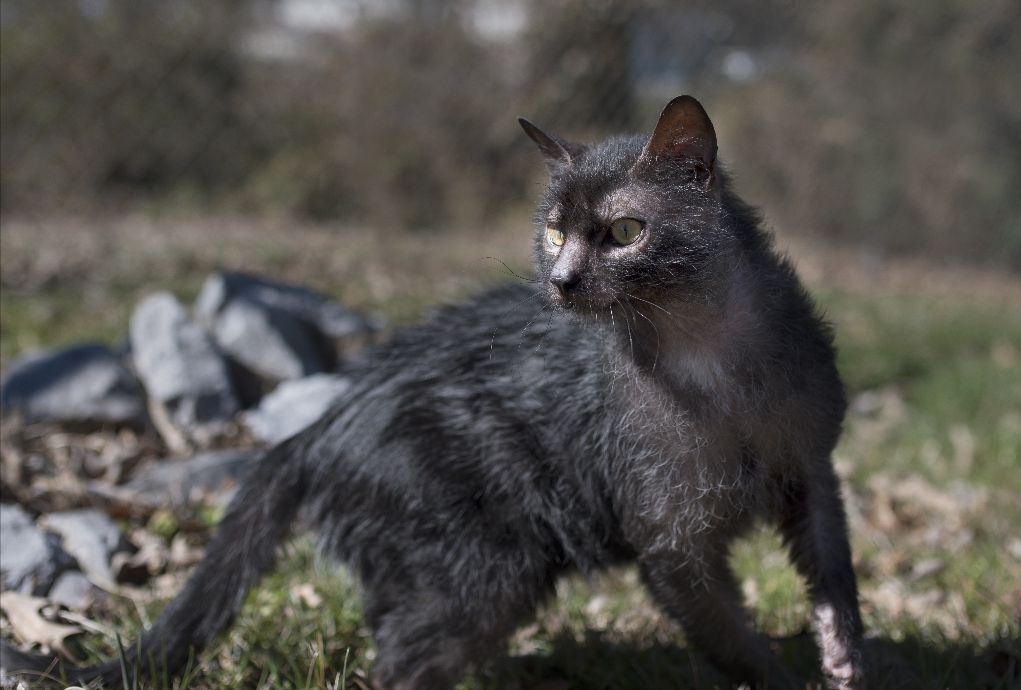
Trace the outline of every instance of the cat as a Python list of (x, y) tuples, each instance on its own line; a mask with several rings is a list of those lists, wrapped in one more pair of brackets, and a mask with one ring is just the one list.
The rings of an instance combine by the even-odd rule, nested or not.
[[(697, 99), (681, 95), (666, 106), (651, 136), (617, 137), (594, 146), (571, 143), (519, 121), (546, 159), (550, 180), (535, 217), (535, 280), (497, 287), (462, 304), (441, 308), (418, 325), (400, 331), (354, 366), (352, 387), (318, 422), (266, 453), (243, 483), (192, 577), (126, 659), (130, 668), (178, 670), (232, 620), (249, 590), (272, 565), (276, 549), (298, 516), (318, 533), (322, 551), (348, 564), (361, 585), (365, 618), (378, 645), (372, 680), (376, 690), (438, 690), (451, 688), (474, 663), (495, 655), (567, 572), (593, 573), (611, 565), (633, 562), (657, 603), (683, 626), (690, 640), (736, 680), (800, 687), (749, 624), (727, 561), (728, 545), (761, 519), (777, 524), (807, 585), (826, 684), (840, 690), (863, 688), (862, 628), (839, 485), (830, 460), (846, 408), (829, 327), (820, 320), (788, 261), (777, 254), (756, 213), (736, 197), (720, 164), (714, 127)], [(120, 685), (120, 660), (91, 668), (61, 667), (69, 679)], [(3, 668), (44, 669), (52, 660), (3, 645)]]

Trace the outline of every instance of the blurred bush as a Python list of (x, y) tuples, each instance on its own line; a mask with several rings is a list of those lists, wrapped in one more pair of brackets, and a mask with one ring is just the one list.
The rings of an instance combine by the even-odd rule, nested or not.
[(1021, 197), (1014, 190), (1021, 189), (1021, 6), (1012, 0), (909, 2), (869, 0), (850, 3), (816, 3), (797, 10), (786, 30), (792, 33), (787, 55), (776, 56), (780, 67), (738, 88), (714, 89), (717, 117), (723, 117), (730, 137), (724, 144), (745, 188), (751, 187), (756, 198), (767, 200), (774, 220), (809, 235), (950, 259), (990, 260), (1021, 269)]
[[(16, 0), (4, 3), (0, 51), (0, 127), (2, 131), (2, 201), (4, 209), (60, 207), (95, 200), (105, 202), (118, 197), (199, 190), (209, 198), (234, 188), (257, 162), (266, 137), (249, 107), (244, 61), (238, 50), (237, 28), (243, 25), (243, 2), (229, 2), (207, 5), (200, 2), (140, 3), (124, 0), (96, 3), (59, 0), (43, 3)], [(91, 4), (99, 14), (85, 11)]]
[(739, 186), (783, 230), (893, 251), (1021, 265), (1021, 142), (1021, 5), (1014, 0), (942, 0), (799, 3), (741, 0), (618, 0), (397, 0), (385, 3), (351, 0), (164, 0), (4, 0), (0, 10), (0, 126), (2, 137), (0, 202), (5, 213), (89, 211), (137, 203), (282, 213), (417, 228), (476, 223), (515, 208), (530, 196), (539, 167), (513, 121), (521, 113), (558, 132), (583, 138), (650, 127), (664, 101), (679, 92), (693, 92), (705, 102), (721, 131), (721, 155), (739, 173)]
[[(506, 136), (513, 119), (506, 109), (508, 94), (494, 57), (474, 40), (451, 15), (443, 15), (432, 22), (389, 18), (362, 21), (343, 37), (320, 46), (318, 61), (295, 69), (292, 65), (267, 75), (259, 97), (264, 110), (276, 125), (271, 152), (254, 172), (243, 190), (243, 199), (256, 207), (268, 204), (317, 218), (352, 217), (408, 227), (434, 227), (449, 223), (469, 223), (494, 213), (502, 206), (522, 196), (527, 162), (513, 152), (517, 141)], [(471, 79), (460, 78), (467, 65), (472, 71)]]

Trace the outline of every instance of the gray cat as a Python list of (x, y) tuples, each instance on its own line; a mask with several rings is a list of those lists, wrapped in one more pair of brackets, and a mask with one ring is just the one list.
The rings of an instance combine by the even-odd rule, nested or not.
[[(734, 196), (718, 163), (714, 128), (697, 100), (684, 95), (668, 103), (651, 137), (614, 138), (593, 147), (568, 143), (520, 121), (545, 157), (552, 178), (538, 211), (535, 245), (537, 280), (491, 290), (461, 305), (445, 308), (376, 349), (354, 370), (355, 385), (318, 423), (267, 453), (243, 484), (191, 580), (127, 657), (141, 672), (178, 670), (230, 622), (299, 514), (318, 532), (324, 552), (349, 564), (362, 586), (365, 614), (379, 648), (372, 682), (380, 690), (450, 689), (472, 664), (498, 653), (516, 627), (531, 616), (563, 574), (634, 561), (656, 601), (686, 629), (689, 638), (735, 679), (795, 688), (799, 682), (773, 657), (764, 638), (751, 630), (726, 559), (730, 543), (760, 519), (777, 523), (810, 590), (824, 673), (830, 688), (862, 688), (861, 623), (841, 498), (830, 458), (846, 406), (830, 335), (788, 263), (776, 254), (754, 211)], [(120, 684), (122, 663), (116, 660), (91, 668), (62, 667), (69, 679)], [(3, 646), (3, 668), (42, 669), (51, 661)]]

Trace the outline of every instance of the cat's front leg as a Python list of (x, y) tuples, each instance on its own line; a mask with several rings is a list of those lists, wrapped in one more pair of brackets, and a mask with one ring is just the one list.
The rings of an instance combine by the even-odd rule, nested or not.
[(780, 528), (789, 546), (793, 562), (806, 581), (813, 608), (813, 628), (820, 648), (823, 670), (829, 687), (835, 690), (862, 690), (865, 686), (865, 671), (862, 650), (862, 628), (855, 575), (853, 570), (845, 516), (837, 478), (828, 460), (812, 467), (808, 475), (789, 482), (785, 492)]
[(754, 631), (742, 606), (740, 594), (724, 553), (704, 554), (697, 564), (690, 559), (690, 555), (659, 553), (640, 558), (643, 578), (659, 605), (682, 625), (689, 640), (712, 660), (717, 667), (737, 681), (752, 683), (757, 687), (800, 689), (805, 687), (804, 683), (782, 666), (770, 648), (767, 637)]

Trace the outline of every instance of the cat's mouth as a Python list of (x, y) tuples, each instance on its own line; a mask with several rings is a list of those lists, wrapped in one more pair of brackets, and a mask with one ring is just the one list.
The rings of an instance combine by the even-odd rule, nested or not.
[(555, 289), (551, 289), (547, 297), (547, 302), (555, 309), (593, 318), (610, 318), (610, 313), (614, 303), (619, 301), (612, 296), (595, 295), (587, 291), (581, 291), (565, 294)]

